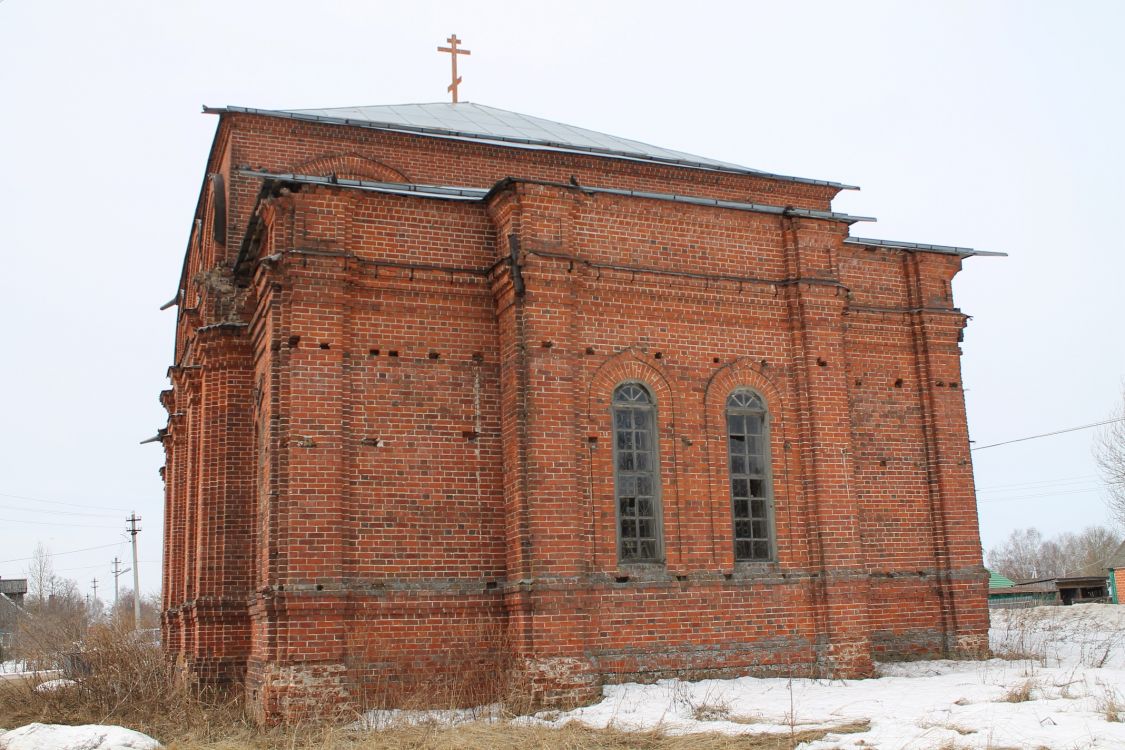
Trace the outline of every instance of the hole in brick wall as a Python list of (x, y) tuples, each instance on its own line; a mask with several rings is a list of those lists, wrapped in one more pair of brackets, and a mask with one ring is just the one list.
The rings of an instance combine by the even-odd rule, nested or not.
[(498, 582), (494, 581), (488, 581), (486, 584), (486, 589), (493, 590), (498, 588)]
[(769, 366), (768, 360), (764, 358), (760, 360), (760, 365), (763, 369)]
[(544, 348), (548, 349), (553, 348), (554, 344), (553, 342), (548, 340), (545, 340), (541, 342), (542, 349), (543, 348)]
[(590, 435), (587, 439), (589, 444), (592, 446), (597, 444), (598, 440), (598, 436), (594, 435)]
[(886, 459), (882, 459), (880, 462), (880, 466), (885, 467), (889, 464), (888, 463)]
[(903, 386), (903, 379), (901, 378), (897, 378), (894, 383), (894, 387), (898, 388), (902, 388)]
[(317, 584), (316, 586), (316, 590), (318, 591), (322, 591), (324, 588), (323, 584)]
[(270, 350), (275, 352), (279, 351), (281, 347), (281, 343), (279, 341), (275, 341), (271, 343)]
[(391, 357), (398, 357), (400, 353), (396, 350), (390, 350), (387, 354)]
[(428, 358), (432, 360), (436, 360), (440, 358), (440, 353), (439, 353), (435, 351), (430, 351), (428, 354)]
[(862, 386), (863, 381), (859, 378), (856, 378), (854, 382), (855, 386)]
[(676, 575), (676, 579), (677, 581), (682, 582), (687, 581), (687, 576), (685, 575)]
[(718, 357), (713, 357), (713, 363), (720, 363), (720, 358)]
[(952, 381), (948, 384), (950, 388), (955, 389), (959, 387), (959, 383), (956, 381)]
[(474, 352), (472, 356), (472, 360), (479, 363), (484, 361), (484, 357), (482, 353), (478, 352)]
[(727, 580), (731, 580), (733, 578), (733, 574), (729, 573), (723, 573), (723, 578)]
[(462, 431), (462, 437), (467, 440), (471, 441), (475, 440), (479, 437), (480, 433), (474, 430)]
[(946, 385), (944, 381), (940, 380), (936, 381), (936, 386), (939, 387), (943, 387)]
[(825, 367), (829, 364), (828, 363), (825, 359), (821, 358), (817, 358), (817, 365), (820, 367)]
[(375, 357), (380, 355), (380, 350), (378, 349), (370, 349), (369, 351), (369, 355), (373, 357)]
[(301, 339), (300, 335), (296, 335), (288, 337), (288, 346), (292, 348), (297, 347)]
[(595, 350), (594, 347), (588, 347), (584, 350), (587, 355), (591, 355), (595, 354)]
[(327, 342), (322, 342), (319, 344), (319, 348), (323, 350), (327, 350), (330, 349), (330, 344)]
[(616, 583), (626, 583), (630, 580), (630, 576), (618, 576), (614, 578)]
[(657, 351), (659, 352), (655, 352), (654, 357), (656, 359), (662, 359), (662, 352)]

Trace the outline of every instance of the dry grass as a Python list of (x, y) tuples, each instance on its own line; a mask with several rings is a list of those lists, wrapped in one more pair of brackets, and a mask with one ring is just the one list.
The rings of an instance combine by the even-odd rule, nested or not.
[(1027, 702), (1032, 700), (1034, 691), (1038, 688), (1038, 684), (1035, 678), (1028, 678), (1023, 682), (1009, 690), (1002, 699), (1004, 702), (1015, 703)]
[[(68, 724), (118, 724), (152, 735), (172, 750), (330, 750), (522, 750), (529, 747), (544, 750), (787, 750), (833, 733), (866, 732), (869, 722), (853, 722), (826, 729), (735, 736), (707, 733), (671, 737), (662, 731), (628, 732), (615, 729), (593, 729), (574, 723), (556, 729), (513, 717), (447, 726), (436, 723), (393, 722), (374, 730), (356, 730), (329, 724), (312, 724), (267, 728), (259, 727), (247, 718), (238, 702), (195, 693), (165, 661), (157, 646), (134, 639), (128, 631), (103, 628), (92, 632), (82, 652), (77, 684), (47, 692), (36, 692), (33, 681), (19, 680), (0, 682), (0, 726), (14, 727), (35, 721)], [(698, 713), (736, 721), (723, 701), (702, 701)]]
[[(66, 677), (76, 679), (75, 684), (44, 692), (34, 690), (38, 680), (7, 680), (0, 683), (0, 726), (13, 727), (33, 722), (72, 724), (119, 724), (157, 737), (177, 735), (189, 730), (205, 738), (209, 727), (224, 727), (224, 731), (251, 725), (244, 718), (238, 704), (212, 695), (198, 695), (165, 661), (158, 646), (139, 640), (128, 629), (104, 626), (91, 629), (82, 650), (69, 660)], [(39, 654), (32, 657), (41, 663), (60, 660), (48, 654)]]
[(1125, 702), (1116, 688), (1109, 684), (1099, 681), (1101, 692), (1097, 697), (1097, 709), (1104, 717), (1107, 722), (1115, 723), (1125, 721)]
[(850, 733), (866, 731), (870, 725), (866, 722), (844, 724), (829, 730), (807, 730), (794, 733), (732, 736), (713, 733), (671, 736), (659, 731), (629, 732), (611, 729), (592, 729), (573, 722), (561, 728), (522, 725), (510, 722), (473, 723), (452, 727), (422, 726), (394, 726), (372, 732), (351, 732), (340, 729), (277, 730), (243, 734), (215, 742), (200, 742), (188, 737), (168, 742), (169, 750), (263, 750), (281, 747), (302, 750), (522, 750), (530, 748), (541, 750), (791, 750), (801, 743), (818, 740), (831, 733)]

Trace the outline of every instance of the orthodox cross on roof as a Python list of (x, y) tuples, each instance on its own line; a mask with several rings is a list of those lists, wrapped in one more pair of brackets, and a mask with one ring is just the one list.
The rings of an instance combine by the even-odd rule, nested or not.
[(452, 92), (452, 103), (458, 103), (458, 86), (462, 80), (457, 73), (457, 55), (470, 55), (471, 51), (464, 49), (460, 49), (458, 46), (461, 42), (454, 33), (447, 41), (451, 47), (437, 47), (438, 52), (451, 53), (452, 73), (452, 83), (447, 87), (447, 91)]

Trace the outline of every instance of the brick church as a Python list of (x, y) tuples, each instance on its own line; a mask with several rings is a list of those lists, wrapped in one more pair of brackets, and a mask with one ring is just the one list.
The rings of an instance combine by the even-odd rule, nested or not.
[(973, 249), (853, 237), (857, 217), (832, 210), (840, 183), (772, 174), (491, 107), (460, 103), (281, 111), (208, 109), (219, 117), (175, 300), (178, 318), (165, 430), (164, 645), (201, 683), (243, 685), (250, 704), (266, 720), (411, 700), (476, 702), (515, 684), (545, 705), (589, 701), (607, 681), (769, 674), (867, 677), (876, 658), (972, 655), (986, 651), (988, 619), (958, 348), (967, 318), (951, 300), (951, 281)]

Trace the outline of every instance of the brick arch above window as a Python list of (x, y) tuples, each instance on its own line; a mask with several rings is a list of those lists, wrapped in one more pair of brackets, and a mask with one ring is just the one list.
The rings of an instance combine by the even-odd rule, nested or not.
[[(705, 399), (706, 405), (706, 417), (709, 423), (716, 415), (725, 414), (727, 398), (735, 391), (741, 388), (746, 388), (758, 392), (766, 402), (766, 407), (783, 429), (785, 420), (779, 419), (783, 414), (785, 405), (781, 390), (765, 373), (757, 362), (744, 357), (721, 368), (713, 375), (708, 383)], [(713, 431), (708, 423), (708, 435), (713, 436)]]
[(677, 400), (670, 384), (660, 369), (642, 359), (640, 354), (632, 350), (628, 350), (612, 357), (601, 365), (590, 380), (588, 395), (588, 417), (592, 425), (600, 424), (609, 412), (615, 388), (622, 383), (632, 381), (644, 384), (653, 396), (663, 425), (673, 426), (675, 422)]
[(349, 179), (407, 183), (410, 182), (409, 178), (399, 171), (381, 162), (353, 153), (319, 157), (290, 167), (287, 171), (291, 173), (314, 176), (327, 176), (334, 175), (341, 178)]

